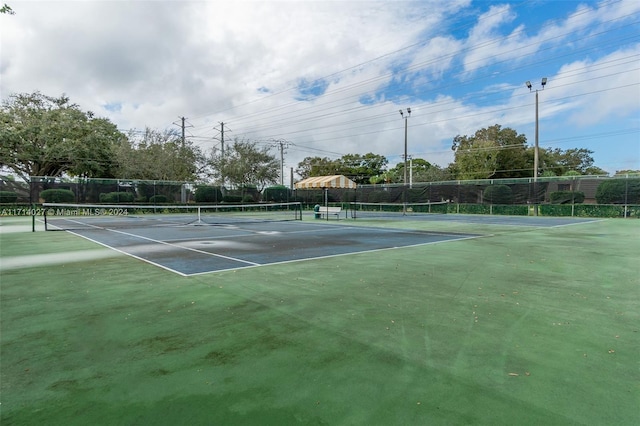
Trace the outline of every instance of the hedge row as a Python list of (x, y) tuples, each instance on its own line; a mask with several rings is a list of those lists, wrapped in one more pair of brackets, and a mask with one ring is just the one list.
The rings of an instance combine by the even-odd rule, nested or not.
[(73, 191), (66, 189), (48, 189), (41, 192), (40, 196), (45, 202), (56, 203), (70, 203), (75, 201), (75, 195)]
[[(625, 207), (622, 205), (603, 205), (577, 204), (573, 206), (569, 204), (563, 204), (561, 205), (540, 205), (539, 210), (540, 214), (546, 216), (590, 217), (599, 218), (618, 218), (625, 217)], [(626, 216), (640, 218), (640, 205), (627, 206)]]
[(0, 191), (0, 203), (15, 203), (18, 197), (18, 194), (14, 192), (8, 191)]

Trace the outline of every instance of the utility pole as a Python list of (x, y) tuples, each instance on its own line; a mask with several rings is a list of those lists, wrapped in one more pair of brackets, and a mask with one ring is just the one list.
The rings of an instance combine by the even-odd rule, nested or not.
[(186, 118), (185, 117), (181, 117), (182, 126), (181, 124), (182, 136), (181, 138), (182, 142), (182, 146), (184, 149), (185, 143), (185, 122)]
[(413, 166), (412, 155), (409, 155), (410, 164), (409, 169), (409, 187), (412, 188), (413, 180)]
[(290, 189), (293, 190), (294, 188), (294, 178), (293, 173), (294, 175), (294, 171), (293, 167), (290, 167)]
[(289, 142), (283, 139), (274, 139), (273, 141), (272, 139), (273, 145), (271, 146), (279, 147), (280, 153), (280, 164), (281, 168), (280, 179), (280, 185), (284, 187), (284, 149), (288, 147), (289, 146)]
[[(534, 207), (534, 215), (538, 217), (537, 192), (538, 169), (539, 167), (539, 125), (538, 102), (538, 89), (535, 89), (535, 134), (534, 157), (534, 168), (533, 172), (534, 178), (534, 197), (536, 197)], [(541, 83), (542, 91), (544, 88), (547, 83), (547, 77), (543, 77)], [(531, 93), (533, 86), (529, 80), (525, 84)]]
[(220, 130), (216, 126), (212, 129), (220, 132), (220, 138), (216, 137), (212, 138), (215, 140), (219, 140), (220, 141), (221, 151), (221, 158), (224, 158), (225, 154), (225, 123), (223, 122), (219, 122), (220, 126)]
[(408, 157), (407, 147), (408, 143), (408, 119), (411, 114), (411, 108), (406, 108), (406, 116), (402, 109), (399, 110), (401, 117), (404, 118), (405, 123), (404, 132), (404, 172), (403, 205), (403, 215), (406, 215), (407, 207), (407, 183), (408, 163), (407, 165)]
[(407, 148), (408, 126), (408, 119), (411, 114), (411, 108), (407, 108), (406, 112), (406, 116), (402, 109), (399, 111), (401, 115), (405, 122), (404, 135), (404, 184), (407, 185), (407, 174), (408, 170), (407, 165), (408, 157)]
[(179, 122), (181, 123), (174, 122), (173, 124), (177, 125), (182, 128), (181, 129), (181, 138), (182, 148), (184, 148), (186, 143), (185, 128), (186, 130), (186, 122), (187, 118), (185, 117), (179, 117), (181, 121)]
[[(220, 137), (219, 139), (221, 148), (220, 153), (220, 158), (224, 163), (225, 153), (225, 123), (223, 122), (219, 122), (220, 126), (219, 133), (220, 131)], [(224, 188), (225, 181), (225, 177), (221, 175), (221, 179), (220, 183)], [(215, 137), (212, 139), (216, 140), (219, 138)], [(218, 130), (215, 126), (213, 130)], [(214, 154), (215, 152), (215, 146), (214, 148)]]
[(221, 128), (221, 157), (224, 158), (224, 122), (220, 122)]

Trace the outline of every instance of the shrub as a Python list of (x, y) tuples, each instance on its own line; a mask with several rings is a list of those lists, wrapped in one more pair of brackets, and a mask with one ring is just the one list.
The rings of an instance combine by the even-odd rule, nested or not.
[[(256, 189), (258, 188), (254, 185), (245, 185), (237, 192), (240, 192), (243, 201), (246, 200), (245, 202), (255, 202), (260, 201), (261, 195), (261, 193)], [(248, 199), (247, 196), (251, 196), (251, 200)]]
[(135, 198), (135, 194), (128, 192), (112, 192), (110, 193), (101, 193), (99, 197), (101, 203), (117, 203), (134, 202)]
[(550, 200), (551, 204), (579, 204), (584, 202), (585, 196), (583, 192), (575, 191), (555, 191), (550, 194)]
[(509, 186), (500, 184), (498, 185), (492, 185), (485, 188), (483, 196), (484, 200), (492, 204), (511, 204), (513, 201), (513, 197), (512, 190)]
[(168, 201), (167, 197), (164, 195), (155, 195), (151, 197), (150, 196), (149, 202), (153, 204), (163, 203), (167, 203)]
[(462, 203), (455, 206), (457, 212), (464, 214), (490, 214), (490, 206), (481, 204), (462, 204)]
[(239, 195), (230, 194), (228, 195), (223, 196), (222, 201), (226, 203), (239, 203), (242, 201), (242, 197), (243, 196)]
[(608, 205), (580, 205), (576, 207), (575, 212), (575, 216), (584, 217), (604, 217), (613, 218), (624, 217), (624, 206)]
[(603, 181), (598, 187), (596, 191), (596, 199), (598, 204), (624, 204), (625, 202), (631, 204), (636, 204), (640, 203), (640, 179), (634, 179), (612, 179)]
[(17, 193), (9, 191), (0, 191), (0, 203), (15, 203), (17, 199), (18, 195)]
[(504, 215), (523, 216), (527, 216), (529, 213), (529, 206), (525, 205), (494, 205), (492, 208), (492, 214), (497, 215)]
[(40, 193), (40, 197), (46, 202), (55, 203), (67, 203), (75, 201), (75, 195), (73, 191), (66, 189), (48, 189), (44, 190)]
[(216, 203), (220, 202), (223, 198), (222, 193), (220, 187), (212, 186), (198, 186), (195, 191), (194, 199), (198, 203)]
[(291, 196), (290, 191), (288, 187), (280, 185), (266, 188), (264, 191), (263, 200), (271, 202), (288, 202)]
[(542, 204), (538, 206), (538, 212), (540, 216), (550, 216), (557, 217), (570, 216), (575, 213), (573, 213), (572, 206), (569, 204), (552, 203), (554, 204)]

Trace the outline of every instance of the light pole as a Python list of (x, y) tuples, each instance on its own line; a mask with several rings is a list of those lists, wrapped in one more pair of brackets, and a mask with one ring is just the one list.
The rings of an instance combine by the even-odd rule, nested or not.
[[(534, 181), (537, 181), (538, 173), (539, 151), (539, 125), (538, 102), (538, 88), (535, 91), (536, 96), (535, 99), (535, 138), (534, 161)], [(541, 81), (541, 84), (543, 91), (548, 79), (545, 76)], [(531, 93), (532, 90), (532, 85), (530, 81), (526, 81), (526, 85), (529, 89)]]
[(404, 184), (403, 195), (404, 193), (403, 200), (403, 215), (406, 215), (407, 207), (407, 162), (408, 158), (407, 149), (408, 120), (411, 114), (411, 108), (406, 108), (406, 116), (402, 109), (399, 110), (400, 114), (405, 120), (404, 145)]
[(407, 160), (408, 158), (407, 151), (408, 119), (411, 114), (411, 108), (406, 108), (406, 116), (402, 109), (399, 110), (400, 114), (404, 119), (405, 121), (404, 144), (404, 181), (405, 187), (407, 184)]
[(410, 164), (409, 165), (409, 187), (412, 188), (413, 180), (413, 166), (412, 157), (413, 156), (409, 155)]
[[(534, 159), (534, 196), (535, 198), (534, 213), (537, 217), (538, 212), (537, 205), (537, 185), (536, 185), (538, 176), (539, 160), (539, 124), (538, 101), (538, 88), (535, 91), (535, 136)], [(545, 85), (547, 84), (547, 78), (543, 77), (541, 81), (542, 90), (544, 90)], [(525, 82), (531, 93), (532, 90), (532, 85), (530, 81)]]

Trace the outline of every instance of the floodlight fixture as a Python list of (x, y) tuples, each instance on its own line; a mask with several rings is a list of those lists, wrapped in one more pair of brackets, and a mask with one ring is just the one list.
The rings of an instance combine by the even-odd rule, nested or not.
[(401, 116), (404, 118), (404, 114), (403, 110), (399, 110)]
[(544, 90), (544, 86), (545, 86), (547, 82), (547, 78), (545, 77), (543, 78), (542, 79), (541, 84)]
[(407, 111), (410, 116), (411, 113), (411, 108), (407, 108)]
[(527, 87), (527, 89), (528, 87), (531, 92), (532, 88), (532, 85), (530, 81), (526, 81), (526, 83), (525, 83)]

